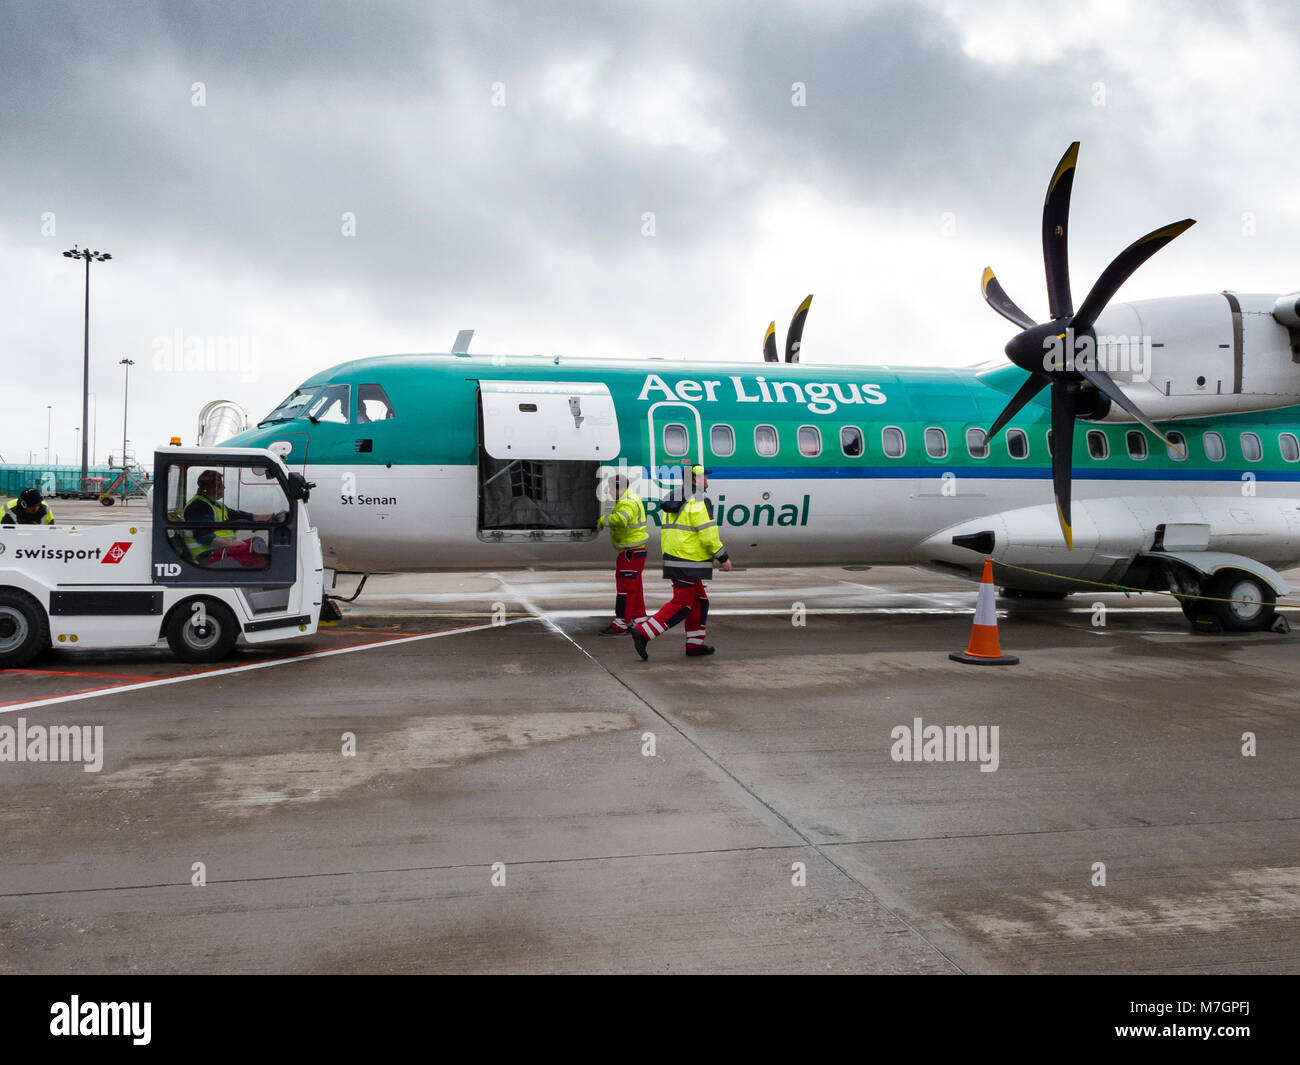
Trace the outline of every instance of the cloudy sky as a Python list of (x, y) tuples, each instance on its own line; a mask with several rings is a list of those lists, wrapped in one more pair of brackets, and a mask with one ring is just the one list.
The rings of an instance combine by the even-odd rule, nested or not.
[[(448, 350), (458, 328), (476, 328), (473, 351), (757, 361), (767, 321), (783, 329), (801, 298), (816, 294), (804, 342), (805, 362), (966, 365), (997, 356), (1013, 329), (982, 305), (977, 282), (988, 264), (1029, 314), (1046, 317), (1038, 218), (1048, 176), (1070, 140), (1082, 141), (1070, 243), (1076, 299), (1120, 248), (1152, 228), (1189, 215), (1200, 223), (1139, 271), (1120, 299), (1229, 289), (1272, 292), (1300, 290), (1300, 200), (1296, 186), (1300, 32), (1286, 3), (942, 2), (535, 3), (70, 3), (0, 0), (0, 351), (0, 456), (10, 463), (44, 455), (49, 404), (54, 452), (69, 462), (80, 417), (83, 269), (59, 254), (79, 243), (114, 255), (91, 270), (91, 354), (98, 457), (120, 448), (124, 356), (133, 358), (130, 439), (143, 456), (174, 433), (192, 443), (199, 409), (209, 399), (234, 398), (258, 418), (310, 373), (352, 356)], [(175, 348), (226, 343), (244, 364), (186, 369)]]

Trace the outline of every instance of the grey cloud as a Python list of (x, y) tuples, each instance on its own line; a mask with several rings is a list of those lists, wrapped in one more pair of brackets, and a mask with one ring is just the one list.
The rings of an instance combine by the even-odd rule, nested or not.
[[(305, 268), (328, 279), (381, 279), (385, 284), (499, 281), (503, 262), (525, 262), (551, 241), (601, 256), (617, 253), (634, 237), (642, 210), (658, 212), (662, 234), (682, 247), (743, 238), (766, 183), (813, 172), (852, 195), (973, 201), (1004, 178), (986, 170), (989, 154), (1022, 157), (1039, 116), (1066, 108), (1067, 87), (1036, 72), (993, 74), (961, 54), (952, 35), (925, 9), (890, 5), (846, 16), (773, 5), (647, 8), (597, 4), (570, 10), (562, 21), (539, 5), (338, 7), (312, 4), (163, 5), (23, 9), (6, 57), (6, 89), (22, 106), (6, 111), (9, 205), (25, 222), (53, 204), (98, 223), (101, 242), (158, 241), (293, 276)], [(597, 76), (614, 79), (625, 64), (681, 60), (715, 78), (726, 89), (715, 116), (739, 157), (719, 159), (619, 138), (593, 121), (568, 121), (538, 105), (538, 77), (548, 58), (599, 51), (610, 58)], [(360, 238), (345, 249), (337, 236), (342, 211), (357, 212)], [(504, 79), (513, 103), (502, 112), (488, 105), (489, 85)], [(190, 80), (208, 83), (208, 107), (189, 107)], [(810, 107), (790, 107), (790, 82), (807, 81)]]

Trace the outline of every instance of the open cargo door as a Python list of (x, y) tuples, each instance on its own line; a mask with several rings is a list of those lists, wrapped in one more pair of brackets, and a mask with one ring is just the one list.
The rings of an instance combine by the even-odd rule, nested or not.
[(599, 468), (616, 461), (621, 445), (614, 403), (606, 385), (596, 382), (480, 381), (479, 538), (485, 540), (585, 540), (595, 538), (600, 506), (597, 490)]

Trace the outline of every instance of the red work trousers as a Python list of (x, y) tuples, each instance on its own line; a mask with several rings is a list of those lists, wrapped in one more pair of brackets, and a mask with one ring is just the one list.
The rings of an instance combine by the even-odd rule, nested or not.
[(709, 603), (704, 580), (687, 580), (673, 579), (673, 598), (654, 615), (638, 625), (638, 630), (648, 642), (683, 620), (686, 622), (686, 647), (704, 646)]
[[(236, 562), (243, 568), (262, 569), (268, 568), (269, 559), (266, 554), (254, 551), (250, 542), (246, 541), (226, 542), (228, 546), (218, 546), (211, 553), (203, 564), (210, 567), (221, 561), (230, 560)], [(223, 542), (214, 538), (214, 543), (219, 545)]]
[(642, 577), (647, 555), (646, 548), (631, 548), (619, 553), (616, 560), (616, 595), (613, 626), (624, 631), (632, 624), (646, 617)]

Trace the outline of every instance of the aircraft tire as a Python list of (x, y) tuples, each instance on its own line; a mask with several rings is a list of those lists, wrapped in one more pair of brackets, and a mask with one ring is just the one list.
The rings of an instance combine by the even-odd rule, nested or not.
[(1276, 595), (1264, 581), (1242, 570), (1230, 570), (1218, 574), (1211, 584), (1209, 595), (1216, 600), (1233, 600), (1229, 602), (1212, 601), (1208, 604), (1225, 631), (1238, 632), (1262, 631), (1270, 627), (1276, 614)]

